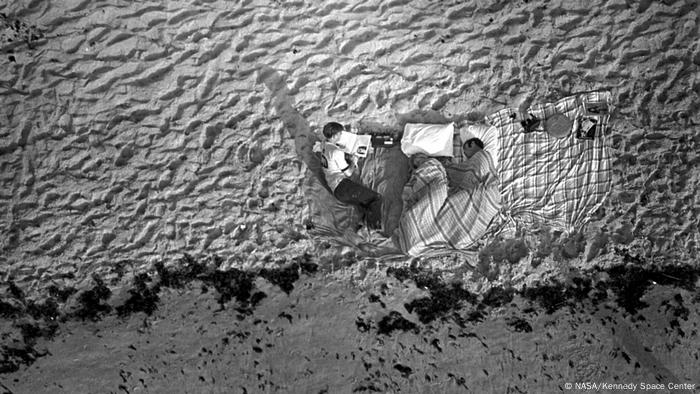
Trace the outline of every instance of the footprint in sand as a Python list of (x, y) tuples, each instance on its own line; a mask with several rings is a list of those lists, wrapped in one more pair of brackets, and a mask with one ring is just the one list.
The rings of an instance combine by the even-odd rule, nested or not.
[(127, 145), (120, 150), (119, 154), (115, 160), (114, 165), (120, 167), (118, 166), (123, 166), (127, 164), (128, 160), (134, 155), (133, 148), (131, 145)]
[(247, 144), (249, 143), (244, 143), (239, 146), (236, 152), (236, 156), (239, 162), (243, 163), (246, 169), (249, 170), (257, 166), (262, 163), (267, 155), (268, 150), (262, 148), (259, 143)]
[(204, 127), (200, 135), (200, 146), (204, 149), (209, 149), (213, 144), (216, 139), (223, 129), (223, 124), (219, 123), (215, 123), (217, 124), (208, 125)]

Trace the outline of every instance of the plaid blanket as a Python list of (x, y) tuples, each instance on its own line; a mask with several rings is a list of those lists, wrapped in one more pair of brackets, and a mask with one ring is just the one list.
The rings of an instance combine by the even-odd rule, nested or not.
[(394, 242), (404, 254), (415, 256), (432, 251), (448, 249), (455, 250), (463, 250), (472, 247), (486, 232), (492, 221), (498, 214), (500, 203), (497, 174), (490, 155), (486, 152), (479, 152), (470, 161), (463, 164), (448, 164), (444, 166), (437, 159), (428, 159), (415, 171), (405, 190), (404, 197), (404, 210), (393, 238)]
[[(498, 234), (512, 236), (519, 227), (545, 222), (553, 228), (570, 232), (586, 223), (608, 196), (612, 187), (609, 125), (611, 108), (610, 92), (594, 92), (565, 98), (556, 102), (532, 106), (527, 112), (541, 120), (540, 129), (525, 134), (517, 109), (504, 109), (486, 117), (489, 126), (471, 126), (455, 139), (453, 164), (442, 165), (437, 159), (429, 159), (415, 171), (404, 193), (404, 211), (393, 239), (402, 252), (415, 256), (446, 249), (461, 250), (473, 248), (481, 237)], [(563, 114), (578, 123), (583, 116), (596, 119), (596, 138), (591, 140), (577, 139), (574, 131), (563, 139), (550, 136), (544, 129), (545, 121), (555, 113)], [(467, 161), (462, 155), (461, 145), (464, 140), (475, 136), (485, 142), (484, 150)], [(590, 112), (589, 108), (597, 108), (597, 113)]]
[(584, 116), (596, 120), (596, 138), (591, 140), (578, 139), (574, 132), (563, 138), (552, 137), (542, 130), (524, 134), (516, 109), (504, 109), (486, 117), (486, 121), (493, 126), (489, 129), (489, 138), (496, 137), (497, 141), (492, 148), (499, 176), (499, 188), (501, 192), (503, 231), (512, 234), (519, 227), (545, 222), (553, 228), (571, 232), (585, 224), (608, 196), (612, 186), (609, 125), (611, 108), (611, 97), (609, 92), (594, 92), (580, 95), (567, 97), (556, 102), (532, 106), (528, 112), (541, 120), (543, 126), (548, 117), (556, 113), (561, 113), (578, 123)]

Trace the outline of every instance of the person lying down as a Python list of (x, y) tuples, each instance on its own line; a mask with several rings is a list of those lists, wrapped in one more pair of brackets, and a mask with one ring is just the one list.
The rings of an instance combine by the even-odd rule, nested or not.
[(414, 168), (413, 175), (404, 189), (404, 210), (397, 230), (394, 235), (394, 242), (405, 254), (416, 255), (435, 249), (470, 249), (485, 234), (500, 209), (500, 193), (498, 189), (497, 174), (493, 161), (489, 153), (483, 149), (483, 142), (475, 137), (464, 142), (462, 149), (466, 160), (461, 163), (450, 163), (443, 165), (439, 160), (423, 155), (411, 156), (411, 163)]
[[(479, 138), (471, 138), (462, 144), (462, 153), (466, 160), (460, 163), (451, 163), (444, 165), (447, 176), (448, 185), (452, 191), (457, 189), (470, 190), (481, 184), (485, 184), (497, 181), (497, 174), (490, 154), (484, 150), (484, 144)], [(414, 171), (432, 158), (423, 154), (418, 154), (411, 157), (410, 161)]]

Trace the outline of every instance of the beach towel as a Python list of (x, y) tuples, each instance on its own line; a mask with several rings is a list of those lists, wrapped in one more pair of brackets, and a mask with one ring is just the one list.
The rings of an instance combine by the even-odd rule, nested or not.
[(416, 256), (440, 250), (466, 250), (475, 246), (476, 242), (484, 236), (493, 220), (498, 214), (500, 206), (500, 199), (497, 174), (490, 155), (486, 152), (480, 152), (469, 161), (462, 164), (442, 164), (436, 159), (428, 159), (415, 170), (405, 189), (404, 198), (404, 210), (393, 238), (394, 242), (402, 252), (412, 256)]
[[(501, 197), (502, 235), (513, 234), (518, 228), (544, 222), (552, 228), (570, 232), (580, 229), (605, 200), (611, 191), (612, 185), (610, 144), (611, 140), (609, 124), (611, 108), (611, 97), (609, 92), (593, 92), (564, 98), (554, 103), (539, 104), (529, 108), (528, 113), (541, 120), (540, 129), (525, 134), (517, 109), (504, 109), (486, 117), (486, 121), (494, 127), (488, 129), (497, 139), (495, 165), (499, 175), (499, 186)], [(577, 138), (575, 130), (562, 138), (552, 136), (542, 129), (548, 117), (557, 113), (563, 114), (573, 121), (575, 126), (587, 119), (595, 123), (595, 138), (590, 140)]]

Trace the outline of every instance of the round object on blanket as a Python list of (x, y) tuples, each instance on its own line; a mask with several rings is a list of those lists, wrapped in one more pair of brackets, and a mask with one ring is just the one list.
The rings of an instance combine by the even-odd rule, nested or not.
[(573, 126), (573, 122), (565, 115), (560, 113), (555, 113), (547, 118), (545, 121), (545, 130), (552, 136), (558, 138), (564, 138), (570, 134)]

